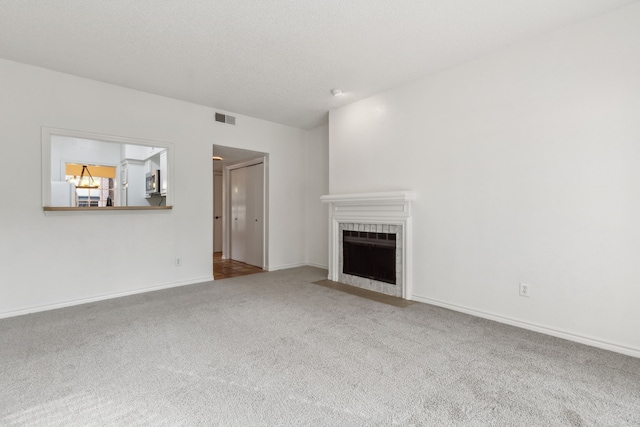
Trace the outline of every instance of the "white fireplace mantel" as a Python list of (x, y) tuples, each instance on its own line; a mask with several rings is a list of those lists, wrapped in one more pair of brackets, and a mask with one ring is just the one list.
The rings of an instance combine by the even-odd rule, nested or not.
[(402, 289), (401, 296), (405, 299), (411, 299), (412, 287), (412, 203), (416, 198), (416, 194), (411, 191), (394, 191), (390, 192), (363, 193), (327, 195), (321, 196), (321, 201), (329, 204), (329, 231), (329, 279), (337, 282), (340, 274), (340, 225), (349, 223), (368, 224), (383, 224), (394, 225), (402, 227), (401, 240), (399, 247), (402, 251), (401, 258)]
[(392, 202), (414, 201), (416, 196), (414, 192), (410, 191), (392, 191), (390, 192), (358, 193), (348, 194), (325, 195), (321, 197), (321, 201), (327, 203), (341, 203), (350, 204), (360, 202), (370, 203), (379, 202), (387, 203)]

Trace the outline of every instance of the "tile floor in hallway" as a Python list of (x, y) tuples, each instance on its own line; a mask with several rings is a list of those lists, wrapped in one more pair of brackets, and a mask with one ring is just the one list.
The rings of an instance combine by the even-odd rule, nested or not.
[(223, 259), (221, 251), (213, 254), (213, 270), (214, 280), (218, 280), (227, 278), (259, 273), (265, 271), (258, 267), (254, 266), (230, 259)]

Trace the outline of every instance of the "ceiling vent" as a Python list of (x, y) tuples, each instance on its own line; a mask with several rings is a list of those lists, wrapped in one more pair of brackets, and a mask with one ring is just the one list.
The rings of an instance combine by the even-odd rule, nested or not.
[(215, 113), (215, 121), (228, 124), (235, 125), (236, 123), (236, 118), (235, 116), (227, 115), (220, 113)]

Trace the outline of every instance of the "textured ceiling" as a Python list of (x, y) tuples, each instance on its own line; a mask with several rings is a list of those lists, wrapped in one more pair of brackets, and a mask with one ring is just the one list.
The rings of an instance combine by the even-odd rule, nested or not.
[[(325, 122), (328, 110), (397, 86), (508, 45), (634, 2), (627, 0), (330, 0), (313, 1), (293, 0), (189, 0), (0, 0), (0, 57), (297, 127), (308, 129)], [(337, 99), (329, 94), (332, 88), (343, 88), (345, 96)]]

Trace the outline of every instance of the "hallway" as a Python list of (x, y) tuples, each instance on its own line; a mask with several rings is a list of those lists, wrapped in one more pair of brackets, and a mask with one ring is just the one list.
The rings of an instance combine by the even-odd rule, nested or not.
[(213, 254), (213, 270), (214, 280), (218, 280), (227, 278), (248, 275), (263, 272), (266, 270), (254, 266), (230, 259), (222, 259), (222, 252), (217, 252)]

